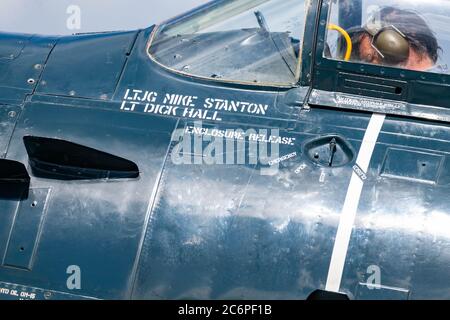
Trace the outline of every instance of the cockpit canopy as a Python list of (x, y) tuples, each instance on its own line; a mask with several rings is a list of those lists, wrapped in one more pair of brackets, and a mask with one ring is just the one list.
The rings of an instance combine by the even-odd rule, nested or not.
[(294, 84), (298, 81), (300, 44), (303, 39), (305, 16), (305, 0), (232, 0), (230, 1), (217, 1), (192, 15), (160, 26), (152, 41), (149, 51), (151, 57), (164, 66), (176, 71), (206, 78), (212, 78), (230, 81), (277, 84)]
[[(301, 75), (302, 59), (312, 59), (312, 55), (302, 57), (303, 40), (310, 41), (315, 36), (311, 30), (305, 35), (305, 22), (309, 7), (319, 3), (311, 0), (219, 0), (212, 2), (197, 10), (168, 22), (158, 27), (152, 36), (148, 51), (151, 58), (164, 67), (181, 74), (220, 81), (282, 86), (292, 86), (297, 84)], [(447, 73), (450, 60), (450, 0), (324, 0), (324, 4), (329, 2), (328, 21), (320, 21), (321, 25), (326, 25), (325, 44), (323, 54), (325, 59), (436, 73)]]

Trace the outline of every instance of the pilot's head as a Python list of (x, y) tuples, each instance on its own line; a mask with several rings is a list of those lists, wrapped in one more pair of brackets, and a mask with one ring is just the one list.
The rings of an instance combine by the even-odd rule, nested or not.
[(423, 18), (415, 12), (391, 7), (384, 7), (373, 14), (368, 20), (364, 27), (352, 35), (352, 40), (355, 48), (352, 55), (352, 60), (362, 61), (369, 63), (391, 66), (397, 66), (408, 69), (422, 71), (432, 68), (437, 62), (439, 48), (436, 37)]

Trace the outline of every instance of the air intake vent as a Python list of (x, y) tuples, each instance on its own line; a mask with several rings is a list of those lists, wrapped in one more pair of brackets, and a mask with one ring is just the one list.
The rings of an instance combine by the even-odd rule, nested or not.
[(24, 199), (28, 197), (28, 193), (30, 182), (30, 178), (25, 167), (22, 163), (15, 161), (3, 159), (0, 159), (0, 199), (13, 200), (20, 200)]
[(58, 139), (30, 136), (25, 136), (23, 139), (29, 157), (29, 161), (33, 174), (38, 177), (52, 179), (67, 180), (110, 179), (137, 178), (139, 175), (139, 170), (136, 164), (128, 160), (89, 147)]
[(364, 76), (344, 73), (340, 73), (338, 77), (338, 84), (337, 91), (359, 95), (363, 95), (377, 98), (399, 100), (406, 100), (407, 94), (407, 82), (381, 78)]

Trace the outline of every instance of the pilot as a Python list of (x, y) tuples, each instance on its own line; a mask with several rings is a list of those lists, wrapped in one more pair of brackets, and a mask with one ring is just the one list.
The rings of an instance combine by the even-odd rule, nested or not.
[(368, 20), (364, 27), (355, 32), (351, 36), (353, 44), (352, 61), (358, 61), (375, 64), (390, 66), (395, 66), (412, 70), (421, 71), (442, 72), (442, 67), (436, 65), (439, 53), (441, 49), (433, 32), (422, 17), (413, 11), (405, 10), (393, 7), (383, 7), (375, 12)]

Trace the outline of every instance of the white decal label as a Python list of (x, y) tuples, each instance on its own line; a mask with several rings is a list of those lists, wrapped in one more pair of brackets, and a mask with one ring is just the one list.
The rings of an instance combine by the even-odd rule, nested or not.
[(282, 137), (278, 129), (249, 129), (245, 130), (239, 129), (223, 129), (203, 127), (202, 122), (198, 121), (193, 125), (189, 125), (184, 128), (177, 129), (173, 132), (171, 140), (174, 144), (171, 154), (172, 163), (178, 165), (189, 165), (193, 164), (212, 165), (261, 165), (261, 175), (272, 175), (277, 173), (280, 163), (288, 160), (297, 156), (297, 152), (293, 152), (280, 157), (280, 146), (286, 146), (290, 147), (296, 145), (296, 137)]
[(25, 291), (20, 290), (16, 289), (11, 289), (3, 287), (0, 287), (0, 296), (2, 295), (7, 296), (14, 297), (12, 298), (23, 300), (32, 300), (36, 299), (36, 293)]
[(219, 112), (228, 113), (235, 113), (264, 116), (269, 109), (269, 105), (242, 101), (221, 99), (217, 98), (208, 98), (201, 100), (196, 96), (171, 93), (161, 94), (157, 92), (133, 89), (127, 89), (122, 102), (120, 110), (132, 112), (137, 111), (152, 114), (183, 117), (188, 118), (202, 120), (208, 120), (223, 121), (219, 116)]
[(387, 111), (405, 111), (406, 105), (401, 103), (397, 103), (385, 101), (386, 100), (369, 99), (344, 95), (336, 95), (336, 102), (340, 108), (345, 106), (361, 108), (370, 109), (374, 109), (386, 112)]

